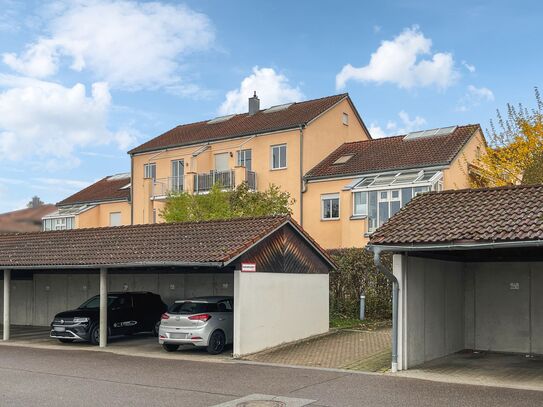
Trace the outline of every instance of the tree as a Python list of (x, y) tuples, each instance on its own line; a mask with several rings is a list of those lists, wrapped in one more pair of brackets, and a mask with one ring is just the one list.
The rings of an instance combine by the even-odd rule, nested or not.
[(186, 192), (180, 192), (169, 195), (164, 208), (160, 213), (163, 219), (168, 222), (200, 221), (276, 215), (288, 215), (292, 213), (291, 207), (294, 202), (289, 193), (281, 191), (276, 185), (271, 184), (266, 191), (251, 191), (246, 183), (242, 183), (231, 191), (224, 191), (219, 184), (215, 184), (207, 194), (190, 194)]
[(504, 118), (498, 109), (497, 114), (497, 125), (491, 120), (489, 134), (489, 142), (485, 152), (475, 163), (475, 169), (472, 176), (472, 186), (485, 187), (539, 183), (543, 183), (543, 103), (538, 88), (535, 88), (536, 107), (529, 110), (520, 103), (517, 107), (507, 104), (507, 118)]

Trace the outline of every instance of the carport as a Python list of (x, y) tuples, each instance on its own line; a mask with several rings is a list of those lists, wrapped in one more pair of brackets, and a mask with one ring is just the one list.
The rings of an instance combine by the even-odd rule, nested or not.
[[(397, 349), (392, 350), (397, 356), (397, 370), (439, 365), (442, 373), (457, 374), (466, 366), (465, 372), (487, 363), (494, 375), (498, 369), (506, 369), (509, 380), (522, 379), (524, 373), (542, 367), (540, 355), (543, 351), (543, 186), (520, 186), (488, 189), (449, 191), (419, 195), (373, 235), (369, 248), (376, 253), (394, 252), (392, 278), (398, 287), (395, 315)], [(537, 380), (543, 385), (542, 375)], [(455, 363), (459, 370), (451, 369)], [(481, 355), (492, 355), (485, 359)]]
[[(130, 226), (0, 235), (0, 267), (3, 271), (3, 340), (10, 340), (10, 325), (47, 326), (56, 313), (76, 307), (92, 295), (100, 294), (100, 326), (107, 325), (106, 299), (109, 291), (150, 291), (160, 294), (166, 304), (178, 299), (210, 295), (234, 295), (234, 355), (242, 355), (328, 331), (328, 272), (335, 266), (322, 249), (289, 217), (282, 216), (218, 221)], [(107, 331), (100, 329), (100, 347), (107, 346)], [(302, 319), (292, 317), (293, 311), (305, 315)]]

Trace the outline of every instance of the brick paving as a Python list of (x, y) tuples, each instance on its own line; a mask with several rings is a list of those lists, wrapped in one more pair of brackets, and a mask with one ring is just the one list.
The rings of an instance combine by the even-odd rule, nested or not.
[(294, 365), (372, 371), (383, 371), (389, 368), (390, 362), (391, 337), (390, 328), (371, 331), (347, 330), (333, 331), (326, 335), (272, 349), (248, 356), (244, 359), (261, 362), (290, 365)]

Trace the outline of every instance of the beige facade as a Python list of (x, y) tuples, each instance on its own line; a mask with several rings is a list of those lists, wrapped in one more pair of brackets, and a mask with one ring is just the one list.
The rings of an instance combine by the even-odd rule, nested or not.
[[(368, 216), (354, 216), (354, 192), (346, 187), (362, 177), (361, 175), (353, 177), (332, 178), (308, 182), (304, 198), (304, 229), (325, 249), (356, 247), (364, 247), (369, 241), (369, 232)], [(439, 168), (431, 168), (432, 171), (438, 171), (442, 173), (442, 177), (439, 183), (439, 189), (461, 189), (470, 187), (469, 180), (468, 163), (473, 162), (483, 149), (485, 142), (482, 132), (478, 129), (448, 166)], [(323, 197), (339, 196), (339, 217), (332, 219), (323, 219)], [(424, 170), (421, 168), (413, 170)]]
[[(245, 169), (237, 165), (237, 155), (240, 150), (251, 150), (252, 169), (256, 179), (256, 189), (265, 190), (273, 183), (290, 194), (295, 201), (293, 208), (293, 216), (298, 222), (302, 222), (301, 198), (302, 178), (304, 174), (337, 147), (345, 142), (366, 140), (370, 138), (349, 100), (345, 98), (315, 119), (302, 129), (298, 128), (284, 131), (258, 134), (216, 142), (202, 143), (176, 148), (172, 148), (132, 155), (132, 164), (133, 224), (160, 222), (160, 211), (163, 207), (167, 191), (172, 187), (172, 183), (178, 186), (182, 183), (184, 190), (192, 193), (195, 189), (195, 174), (206, 175), (217, 169), (217, 163), (234, 172), (235, 186), (246, 180), (247, 175)], [(286, 145), (286, 165), (279, 169), (272, 168), (272, 147)], [(184, 171), (182, 182), (173, 175), (173, 161), (182, 161)], [(155, 164), (155, 181), (145, 177), (145, 165)]]
[(130, 225), (131, 207), (130, 203), (126, 201), (121, 201), (117, 202), (107, 202), (101, 203), (75, 216), (75, 228), (87, 228), (113, 226), (121, 226)]

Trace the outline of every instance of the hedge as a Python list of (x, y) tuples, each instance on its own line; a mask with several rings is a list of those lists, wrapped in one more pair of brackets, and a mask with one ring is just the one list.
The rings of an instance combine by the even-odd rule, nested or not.
[[(359, 248), (329, 250), (329, 253), (333, 258), (338, 266), (337, 270), (330, 273), (330, 313), (332, 317), (341, 318), (358, 318), (361, 292), (366, 296), (366, 318), (370, 320), (383, 320), (391, 318), (391, 284), (384, 275), (377, 270), (374, 264), (372, 253)], [(382, 263), (391, 270), (392, 256), (388, 254), (382, 254)]]

